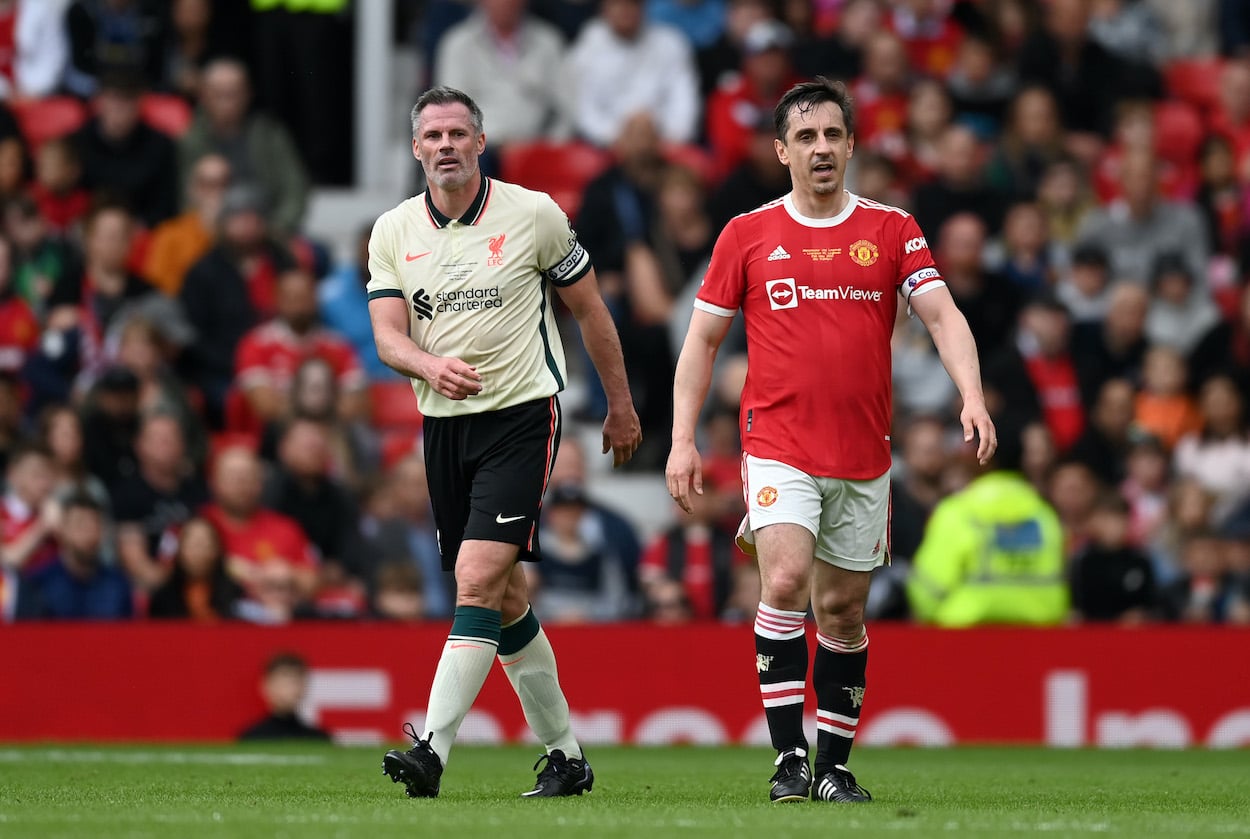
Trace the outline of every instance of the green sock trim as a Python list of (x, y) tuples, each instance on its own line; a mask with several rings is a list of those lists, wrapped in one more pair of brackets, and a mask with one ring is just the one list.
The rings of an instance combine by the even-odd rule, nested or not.
[(469, 606), (459, 606), (455, 609), (452, 627), (449, 634), (449, 638), (476, 639), (486, 641), (492, 644), (498, 644), (501, 631), (501, 611)]
[(499, 638), (498, 655), (511, 655), (517, 653), (531, 642), (542, 628), (531, 607), (526, 614), (508, 626), (502, 629)]

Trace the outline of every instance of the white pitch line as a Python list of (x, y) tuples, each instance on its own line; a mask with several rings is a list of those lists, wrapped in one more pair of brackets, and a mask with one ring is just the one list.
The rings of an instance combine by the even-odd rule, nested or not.
[(244, 765), (292, 766), (301, 765), (317, 765), (326, 763), (325, 757), (316, 755), (291, 755), (256, 753), (228, 753), (173, 751), (130, 751), (39, 749), (22, 750), (0, 750), (0, 762), (14, 763), (35, 761), (77, 763), (166, 764)]

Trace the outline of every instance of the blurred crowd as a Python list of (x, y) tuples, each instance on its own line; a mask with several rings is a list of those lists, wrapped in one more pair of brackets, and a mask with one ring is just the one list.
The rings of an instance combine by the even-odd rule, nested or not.
[[(870, 617), (935, 623), (1250, 622), (1250, 1), (1242, 0), (656, 0), (432, 0), (413, 11), (410, 36), (422, 59), (412, 92), (443, 83), (466, 90), (486, 111), (487, 173), (550, 192), (576, 223), (619, 329), (645, 439), (626, 477), (663, 490), (674, 362), (709, 251), (726, 220), (786, 192), (790, 182), (773, 149), (772, 105), (793, 82), (819, 74), (847, 80), (859, 110), (850, 191), (913, 212), (977, 341), (991, 413), (1009, 446), (986, 474), (959, 430), (957, 396), (922, 325), (901, 309), (894, 336), (895, 471), (891, 564), (876, 573)], [(338, 259), (303, 226), (310, 188), (350, 182), (350, 7), (346, 2), (77, 0), (0, 0), (0, 611), (3, 620), (174, 618), (278, 623), (305, 618), (444, 619), (455, 604), (451, 579), (441, 571), (419, 443), (420, 417), (407, 383), (380, 367), (372, 347), (364, 289), (369, 218), (347, 258)], [(546, 622), (751, 620), (759, 597), (757, 569), (732, 541), (742, 511), (737, 410), (747, 351), (740, 324), (730, 332), (701, 425), (705, 487), (693, 515), (653, 528), (603, 487), (580, 442), (605, 412), (602, 394), (571, 330), (570, 418), (541, 522), (544, 563), (530, 567), (537, 611)]]

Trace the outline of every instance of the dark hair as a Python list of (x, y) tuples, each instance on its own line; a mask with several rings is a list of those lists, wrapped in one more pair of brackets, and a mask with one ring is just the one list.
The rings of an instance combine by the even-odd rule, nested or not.
[(446, 86), (436, 86), (425, 91), (418, 99), (411, 112), (411, 120), (414, 137), (418, 136), (421, 116), (425, 108), (432, 105), (463, 104), (469, 111), (472, 124), (476, 133), (481, 134), (484, 129), (484, 116), (480, 108), (469, 95), (457, 89)]
[(774, 110), (774, 125), (777, 137), (784, 142), (788, 131), (791, 112), (796, 110), (801, 114), (809, 112), (819, 105), (830, 101), (840, 107), (848, 136), (853, 135), (855, 131), (854, 103), (844, 82), (831, 80), (824, 76), (816, 76), (813, 80), (799, 83), (794, 86), (784, 94)]
[(26, 220), (40, 217), (39, 205), (29, 193), (22, 193), (8, 199), (4, 205), (4, 212), (18, 214), (21, 219)]
[(1162, 280), (1165, 276), (1182, 275), (1191, 286), (1196, 282), (1192, 270), (1182, 254), (1172, 251), (1168, 251), (1158, 255), (1152, 263), (1149, 284), (1152, 290), (1157, 291)]
[(147, 89), (146, 79), (139, 68), (130, 64), (124, 63), (105, 66), (98, 76), (97, 91), (114, 93), (129, 98), (139, 98)]
[(13, 469), (22, 461), (31, 457), (39, 457), (50, 462), (55, 459), (52, 453), (42, 442), (26, 440), (19, 443), (11, 450), (7, 459), (7, 469)]
[(308, 671), (308, 665), (305, 659), (297, 653), (286, 651), (273, 655), (266, 664), (264, 672), (267, 677), (280, 670), (291, 669), (304, 673)]
[(1109, 270), (1110, 264), (1106, 250), (1096, 243), (1088, 242), (1077, 245), (1073, 250), (1071, 260), (1073, 266), (1083, 266), (1097, 268), (1104, 271)]
[(92, 511), (98, 515), (102, 515), (104, 511), (102, 504), (96, 499), (85, 492), (79, 491), (75, 491), (62, 500), (62, 507), (67, 512), (73, 509), (82, 509)]

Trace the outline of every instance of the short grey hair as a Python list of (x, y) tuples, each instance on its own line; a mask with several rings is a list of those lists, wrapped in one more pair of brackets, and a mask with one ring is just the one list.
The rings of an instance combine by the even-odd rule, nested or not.
[(484, 118), (482, 110), (469, 95), (457, 89), (446, 86), (437, 86), (427, 90), (419, 97), (411, 112), (411, 123), (414, 138), (418, 136), (420, 129), (421, 114), (426, 107), (431, 105), (462, 104), (468, 109), (475, 132), (480, 135), (484, 130)]

